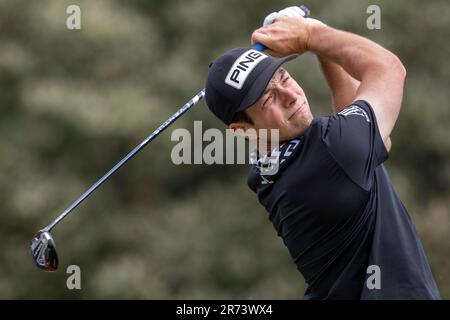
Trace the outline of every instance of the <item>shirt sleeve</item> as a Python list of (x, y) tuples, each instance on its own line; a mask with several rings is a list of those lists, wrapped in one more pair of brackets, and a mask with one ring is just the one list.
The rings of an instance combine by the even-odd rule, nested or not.
[(323, 132), (322, 138), (327, 147), (328, 151), (340, 166), (353, 181), (366, 190), (370, 190), (372, 186), (372, 181), (375, 169), (386, 160), (388, 159), (388, 153), (382, 140), (377, 124), (374, 112), (368, 102), (359, 99), (337, 114), (330, 116), (326, 128)]

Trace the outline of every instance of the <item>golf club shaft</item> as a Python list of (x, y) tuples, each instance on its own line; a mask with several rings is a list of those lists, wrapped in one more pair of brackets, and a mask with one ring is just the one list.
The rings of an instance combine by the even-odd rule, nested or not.
[(198, 93), (181, 108), (167, 120), (161, 125), (140, 144), (129, 153), (118, 163), (84, 193), (76, 200), (49, 225), (42, 230), (46, 232), (49, 232), (63, 219), (74, 209), (91, 194), (104, 182), (113, 174), (120, 168), (129, 160), (141, 150), (151, 141), (156, 137), (175, 121), (182, 115), (191, 108), (203, 98), (205, 94), (205, 90), (203, 89)]

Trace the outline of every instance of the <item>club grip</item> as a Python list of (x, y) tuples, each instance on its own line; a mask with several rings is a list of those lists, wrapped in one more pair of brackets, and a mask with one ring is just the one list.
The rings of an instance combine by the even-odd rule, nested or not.
[[(256, 43), (251, 47), (255, 50), (259, 51), (263, 51), (268, 48), (267, 47), (260, 43)], [(303, 13), (302, 16), (304, 17), (308, 17), (310, 15), (310, 11), (305, 5), (301, 5), (299, 6)]]
[(259, 43), (255, 43), (252, 48), (255, 50), (259, 51), (263, 51), (263, 50), (267, 49), (263, 44)]

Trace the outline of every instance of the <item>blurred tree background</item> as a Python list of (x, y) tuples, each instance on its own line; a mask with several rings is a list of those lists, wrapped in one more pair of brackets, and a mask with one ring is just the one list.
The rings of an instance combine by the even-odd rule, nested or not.
[[(52, 274), (36, 269), (29, 253), (29, 242), (36, 231), (47, 224), (127, 153), (204, 86), (209, 63), (222, 52), (233, 47), (248, 45), (251, 33), (268, 13), (296, 4), (286, 0), (203, 0), (183, 1), (179, 0), (85, 1), (49, 0), (35, 1), (1, 0), (0, 5), (0, 227), (1, 234), (0, 299), (68, 298), (223, 299), (301, 299), (306, 285), (255, 196), (246, 186), (247, 165), (173, 165), (170, 156), (173, 145), (169, 135), (175, 128), (186, 128), (193, 132), (193, 120), (203, 120), (203, 129), (224, 126), (215, 119), (202, 102), (179, 120), (124, 167), (52, 232), (60, 254), (60, 270)], [(450, 299), (450, 214), (449, 210), (450, 154), (450, 80), (450, 4), (447, 0), (425, 1), (306, 1), (314, 16), (335, 27), (363, 35), (387, 47), (400, 57), (408, 71), (402, 112), (392, 136), (393, 145), (387, 166), (397, 192), (415, 221), (443, 298)], [(315, 56), (306, 54), (286, 66), (308, 93), (315, 116), (331, 113), (331, 99)], [(65, 269), (73, 263), (81, 267), (81, 290), (67, 290)], [(82, 30), (68, 30), (66, 7), (72, 4), (80, 5)], [(381, 7), (381, 30), (368, 30), (366, 7), (375, 3)]]

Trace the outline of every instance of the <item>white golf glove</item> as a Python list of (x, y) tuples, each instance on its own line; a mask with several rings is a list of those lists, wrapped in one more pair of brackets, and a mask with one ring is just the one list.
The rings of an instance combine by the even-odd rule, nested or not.
[[(282, 16), (293, 17), (304, 16), (305, 14), (303, 10), (299, 7), (297, 6), (293, 6), (284, 9), (278, 12), (274, 12), (266, 16), (263, 23), (263, 27), (273, 23), (275, 19)], [(327, 25), (322, 22), (316, 19), (312, 18), (305, 18), (308, 22), (315, 23), (323, 25)]]

